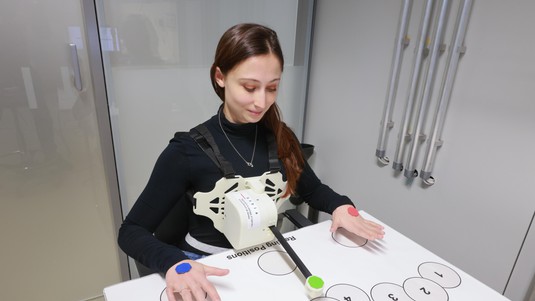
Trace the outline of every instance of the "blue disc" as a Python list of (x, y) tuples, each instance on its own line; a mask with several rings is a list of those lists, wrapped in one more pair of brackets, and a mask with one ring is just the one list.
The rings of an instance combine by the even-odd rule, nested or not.
[(191, 266), (189, 263), (182, 263), (178, 265), (177, 265), (175, 269), (175, 270), (178, 274), (182, 274), (186, 273), (190, 271), (192, 267)]

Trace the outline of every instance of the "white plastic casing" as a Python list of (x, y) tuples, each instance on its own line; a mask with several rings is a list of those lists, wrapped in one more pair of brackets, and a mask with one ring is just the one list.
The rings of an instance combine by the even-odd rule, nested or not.
[(234, 249), (243, 249), (252, 246), (270, 241), (275, 238), (269, 227), (276, 224), (278, 215), (276, 205), (272, 198), (264, 193), (257, 193), (250, 189), (242, 190), (225, 193), (225, 202), (224, 207), (225, 217), (223, 220), (223, 232), (232, 245)]

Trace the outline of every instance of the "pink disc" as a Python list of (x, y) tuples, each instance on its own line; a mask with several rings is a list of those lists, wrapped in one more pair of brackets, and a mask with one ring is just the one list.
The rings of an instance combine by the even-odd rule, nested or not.
[(359, 216), (359, 213), (357, 209), (353, 207), (349, 207), (348, 209), (348, 213), (352, 216), (356, 216), (355, 217)]

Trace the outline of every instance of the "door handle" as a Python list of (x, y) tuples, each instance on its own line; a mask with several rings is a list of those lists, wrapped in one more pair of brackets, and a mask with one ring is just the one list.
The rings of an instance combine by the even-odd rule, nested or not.
[(81, 91), (83, 87), (82, 84), (81, 74), (79, 62), (78, 57), (76, 44), (71, 43), (69, 46), (71, 54), (71, 61), (73, 69), (74, 77), (74, 84), (75, 88), (79, 91)]

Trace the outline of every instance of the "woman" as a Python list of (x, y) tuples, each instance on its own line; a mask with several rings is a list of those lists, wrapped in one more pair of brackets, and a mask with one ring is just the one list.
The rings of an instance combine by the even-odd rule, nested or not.
[[(331, 232), (340, 227), (370, 240), (383, 238), (383, 227), (359, 216), (350, 199), (338, 194), (318, 179), (303, 157), (299, 142), (285, 123), (281, 121), (279, 110), (275, 103), (284, 65), (283, 55), (276, 33), (267, 27), (255, 24), (239, 24), (227, 30), (220, 39), (210, 73), (213, 88), (223, 102), (217, 114), (203, 124), (210, 133), (221, 154), (232, 166), (236, 174), (245, 178), (259, 176), (270, 170), (268, 136), (274, 137), (282, 173), (287, 183), (282, 196), (297, 194), (313, 208), (332, 214)], [(160, 155), (147, 185), (124, 221), (119, 233), (119, 243), (124, 252), (152, 269), (165, 273), (169, 300), (175, 301), (174, 292), (178, 292), (184, 300), (204, 300), (207, 293), (213, 301), (221, 300), (213, 285), (207, 280), (207, 276), (224, 276), (230, 271), (204, 265), (193, 260), (232, 247), (224, 235), (216, 229), (209, 218), (196, 214), (187, 205), (187, 234), (175, 245), (163, 244), (151, 234), (177, 202), (188, 202), (184, 196), (189, 189), (198, 192), (210, 192), (222, 177), (221, 171), (189, 135), (177, 135)]]

